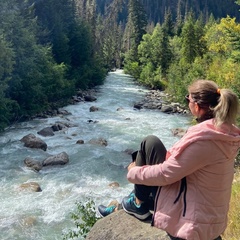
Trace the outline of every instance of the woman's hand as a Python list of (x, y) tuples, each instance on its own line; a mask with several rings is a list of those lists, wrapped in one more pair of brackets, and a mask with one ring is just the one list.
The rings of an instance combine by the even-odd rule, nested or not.
[(130, 163), (128, 167), (128, 171), (132, 168), (136, 166), (135, 160), (134, 162)]

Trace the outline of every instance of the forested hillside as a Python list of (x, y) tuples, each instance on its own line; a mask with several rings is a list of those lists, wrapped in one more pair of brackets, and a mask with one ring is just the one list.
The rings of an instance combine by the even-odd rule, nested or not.
[(0, 9), (0, 130), (16, 121), (27, 119), (41, 112), (67, 104), (69, 99), (77, 89), (87, 89), (103, 83), (107, 71), (117, 68), (124, 68), (125, 72), (131, 74), (138, 81), (152, 88), (164, 89), (174, 94), (177, 99), (181, 99), (186, 90), (186, 85), (194, 78), (200, 77), (215, 80), (222, 86), (230, 86), (239, 93), (240, 73), (239, 65), (240, 57), (240, 27), (237, 21), (240, 15), (238, 10), (239, 6), (233, 0), (189, 1), (172, 0), (166, 1), (150, 0), (29, 0), (0, 0)]
[[(170, 10), (174, 19), (176, 19), (178, 15), (184, 16), (187, 12), (191, 10), (196, 13), (196, 17), (202, 13), (207, 20), (212, 13), (216, 19), (218, 18), (227, 17), (228, 14), (231, 17), (235, 17), (239, 20), (240, 19), (239, 14), (239, 7), (237, 7), (234, 0), (213, 0), (209, 1), (205, 0), (190, 0), (186, 1), (178, 0), (140, 0), (139, 2), (142, 4), (145, 10), (148, 17), (148, 22), (154, 22), (155, 24), (158, 22), (162, 23), (164, 20), (164, 15), (166, 10)], [(97, 8), (100, 13), (103, 14), (107, 12), (107, 7), (112, 4), (115, 0), (97, 0)], [(120, 17), (120, 21), (125, 21), (127, 18), (127, 5), (129, 2), (129, 0), (124, 0), (118, 4), (123, 6), (123, 11)]]
[(78, 88), (85, 89), (103, 83), (106, 71), (101, 61), (101, 57), (95, 49), (95, 39), (87, 21), (83, 21), (82, 16), (76, 14), (76, 8), (72, 0), (41, 0), (37, 1), (33, 0), (0, 0), (0, 7), (0, 103), (0, 129), (16, 121), (27, 119), (39, 113), (49, 109), (55, 109), (60, 106), (66, 105), (68, 101)]

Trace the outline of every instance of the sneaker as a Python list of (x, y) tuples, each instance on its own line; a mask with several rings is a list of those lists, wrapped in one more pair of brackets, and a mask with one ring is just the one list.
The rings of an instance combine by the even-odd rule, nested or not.
[(133, 190), (128, 196), (130, 199), (131, 197), (135, 198), (135, 191)]
[(149, 211), (148, 207), (143, 202), (141, 205), (137, 205), (135, 201), (135, 195), (133, 196), (130, 195), (130, 196), (123, 198), (122, 202), (122, 206), (125, 211), (130, 214), (135, 216), (137, 218), (141, 220), (144, 220), (148, 218), (151, 214)]
[(116, 207), (117, 206), (113, 205), (107, 207), (103, 205), (99, 205), (98, 207), (98, 211), (101, 216), (104, 217), (105, 217), (110, 214), (114, 212), (116, 208)]

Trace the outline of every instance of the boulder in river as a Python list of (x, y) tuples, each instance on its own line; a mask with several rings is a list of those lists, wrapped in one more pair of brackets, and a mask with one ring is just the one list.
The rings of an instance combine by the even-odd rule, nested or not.
[(183, 137), (187, 131), (186, 129), (176, 128), (171, 130), (173, 131), (172, 132), (174, 136)]
[(89, 95), (85, 95), (87, 96), (84, 96), (84, 100), (88, 102), (92, 102), (97, 100), (97, 98), (93, 96)]
[(34, 158), (28, 157), (26, 158), (25, 158), (24, 162), (26, 166), (34, 170), (34, 171), (38, 171), (37, 172), (41, 170), (42, 168), (42, 163), (33, 159)]
[(102, 138), (97, 138), (99, 139), (91, 139), (89, 142), (89, 143), (103, 146), (107, 146), (108, 144), (107, 140), (106, 140)]
[(36, 133), (38, 133), (38, 134), (45, 137), (50, 136), (54, 136), (54, 132), (52, 127), (48, 127), (44, 128)]
[(62, 152), (62, 153), (52, 156), (49, 157), (44, 160), (43, 160), (42, 164), (44, 167), (47, 166), (60, 165), (64, 165), (68, 163), (69, 161), (69, 157), (67, 153), (66, 152)]
[(33, 134), (29, 134), (25, 136), (19, 141), (22, 141), (23, 142), (25, 147), (41, 149), (45, 151), (47, 150), (47, 144), (41, 139), (37, 137)]
[(89, 110), (90, 112), (94, 112), (99, 110), (99, 108), (95, 106), (91, 106)]
[(27, 182), (20, 185), (20, 190), (25, 190), (35, 192), (41, 192), (42, 190), (39, 184), (35, 182)]
[(78, 140), (77, 140), (76, 144), (84, 144), (84, 140), (80, 139)]

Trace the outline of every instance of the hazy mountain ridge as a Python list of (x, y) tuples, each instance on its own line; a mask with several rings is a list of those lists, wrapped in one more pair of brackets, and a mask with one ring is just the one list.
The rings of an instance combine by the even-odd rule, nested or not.
[[(190, 0), (186, 1), (178, 0), (138, 0), (144, 7), (146, 11), (148, 17), (148, 21), (156, 23), (157, 22), (163, 22), (164, 18), (164, 14), (167, 9), (170, 9), (174, 18), (177, 18), (177, 13), (181, 13), (182, 17), (184, 17), (185, 13), (191, 10), (198, 16), (202, 13), (205, 19), (208, 19), (211, 13), (216, 19), (228, 16), (232, 17), (236, 17), (239, 22), (240, 18), (239, 6), (235, 2), (235, 0), (213, 0), (209, 1), (205, 0)], [(110, 4), (118, 0), (96, 0), (97, 6), (98, 11), (104, 14), (107, 8), (106, 7)], [(123, 0), (123, 11), (120, 17), (122, 21), (126, 20), (127, 16), (127, 5), (129, 0)]]

